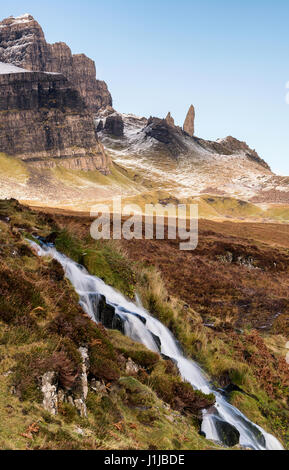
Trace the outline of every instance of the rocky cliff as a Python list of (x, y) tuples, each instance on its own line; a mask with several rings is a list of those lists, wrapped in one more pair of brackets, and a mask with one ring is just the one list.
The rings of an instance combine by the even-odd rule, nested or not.
[(96, 112), (101, 108), (112, 105), (112, 99), (105, 82), (96, 79), (96, 71), (94, 62), (83, 54), (73, 55), (69, 47), (63, 42), (56, 43), (51, 45), (46, 42), (42, 28), (32, 16), (27, 14), (20, 17), (11, 17), (4, 20), (0, 23), (0, 61), (22, 67), (28, 70), (61, 73), (68, 79), (79, 92), (86, 104), (92, 112)]
[(97, 138), (93, 118), (78, 91), (73, 88), (70, 83), (63, 75), (40, 72), (32, 72), (5, 64), (0, 64), (0, 152), (15, 156), (27, 162), (33, 162), (33, 166), (52, 167), (58, 162), (71, 169), (98, 170), (104, 173), (109, 172), (109, 160)]

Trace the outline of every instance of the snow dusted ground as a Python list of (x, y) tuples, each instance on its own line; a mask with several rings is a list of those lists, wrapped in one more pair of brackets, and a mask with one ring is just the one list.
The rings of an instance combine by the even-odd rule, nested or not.
[[(282, 193), (282, 203), (287, 198), (289, 203), (289, 182), (287, 178), (278, 177), (258, 163), (247, 157), (246, 153), (242, 150), (231, 155), (225, 155), (214, 152), (209, 148), (203, 147), (195, 140), (186, 135), (182, 137), (188, 151), (176, 159), (171, 156), (165, 146), (153, 138), (147, 137), (144, 129), (148, 120), (129, 114), (122, 114), (125, 126), (123, 139), (112, 137), (104, 132), (99, 133), (100, 138), (106, 149), (110, 154), (114, 162), (149, 179), (156, 189), (173, 192), (176, 197), (187, 197), (206, 193), (233, 196), (247, 200), (258, 197), (260, 193), (269, 192), (271, 199), (278, 198)], [(219, 143), (225, 140), (220, 138)]]
[(29, 73), (29, 71), (25, 69), (17, 67), (11, 64), (0, 62), (0, 74), (6, 74), (25, 73)]
[[(12, 16), (8, 18), (9, 22), (10, 27), (11, 26), (23, 23), (31, 22), (29, 21), (33, 20), (33, 19), (30, 14), (26, 13), (26, 14), (21, 15), (17, 17), (14, 17)], [(1, 28), (5, 27), (5, 25), (0, 25), (0, 29)]]

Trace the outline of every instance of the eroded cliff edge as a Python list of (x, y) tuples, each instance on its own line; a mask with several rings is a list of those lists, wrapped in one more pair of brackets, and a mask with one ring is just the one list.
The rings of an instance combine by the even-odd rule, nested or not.
[(33, 162), (33, 166), (52, 168), (59, 162), (68, 169), (98, 170), (105, 174), (109, 172), (109, 159), (104, 152), (102, 144), (97, 139), (93, 117), (79, 93), (62, 74), (38, 72), (31, 72), (6, 64), (0, 63), (0, 151), (6, 154), (16, 156), (25, 162)]
[(69, 47), (63, 42), (52, 44), (47, 44), (42, 28), (31, 15), (27, 14), (19, 17), (11, 17), (3, 20), (0, 24), (0, 62), (9, 63), (29, 70), (50, 72), (63, 74), (73, 85), (79, 92), (91, 112), (96, 112), (101, 108), (112, 105), (112, 98), (105, 82), (96, 79), (96, 70), (94, 61), (83, 54), (79, 54), (73, 55)]

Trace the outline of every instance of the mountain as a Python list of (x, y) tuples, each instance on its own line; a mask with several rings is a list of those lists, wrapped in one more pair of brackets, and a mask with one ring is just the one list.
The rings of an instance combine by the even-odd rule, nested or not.
[(2, 155), (8, 155), (28, 164), (26, 169), (49, 168), (55, 167), (57, 162), (68, 168), (75, 169), (96, 169), (104, 173), (109, 172), (109, 160), (97, 138), (93, 119), (78, 91), (74, 89), (65, 77), (61, 74), (38, 72), (32, 72), (6, 64), (0, 63), (0, 138)]
[(112, 105), (112, 99), (105, 82), (96, 79), (96, 70), (94, 62), (89, 58), (83, 54), (72, 54), (70, 49), (64, 42), (59, 42), (52, 44), (47, 43), (42, 29), (36, 20), (28, 13), (19, 17), (10, 17), (0, 22), (0, 62), (9, 63), (28, 70), (61, 73), (73, 84), (83, 98), (87, 106), (92, 112), (96, 112), (101, 108)]
[[(170, 112), (166, 117), (140, 117), (115, 111), (106, 85), (96, 80), (94, 64), (85, 55), (73, 56), (66, 44), (47, 45), (40, 25), (29, 15), (7, 18), (0, 25), (0, 155), (0, 417), (0, 449), (107, 450), (145, 450), (276, 449), (289, 448), (288, 290), (289, 258), (289, 178), (277, 176), (260, 156), (244, 142), (230, 136), (213, 142), (195, 136), (196, 109), (190, 105), (183, 127), (177, 126)], [(137, 203), (145, 211), (145, 203), (199, 203), (198, 244), (194, 250), (180, 250), (180, 236), (169, 237), (169, 220), (164, 223), (165, 238), (160, 240), (156, 232), (148, 238), (96, 240), (90, 236), (92, 220), (88, 210), (97, 202), (109, 203), (119, 194), (124, 202)]]
[(0, 119), (2, 124), (0, 146), (0, 197), (14, 197), (32, 204), (88, 211), (98, 201), (107, 201), (117, 194), (141, 205), (172, 200), (179, 202), (198, 201), (202, 217), (257, 217), (286, 219), (288, 215), (289, 189), (289, 178), (275, 175), (264, 160), (244, 142), (230, 136), (213, 142), (195, 136), (196, 109), (191, 105), (182, 128), (176, 125), (170, 112), (165, 119), (156, 117), (144, 118), (118, 112), (112, 108), (112, 99), (105, 83), (95, 79), (95, 64), (84, 55), (73, 55), (65, 43), (47, 44), (41, 27), (30, 14), (7, 18), (0, 23), (0, 81)]
[[(123, 121), (123, 135), (115, 135), (106, 125), (107, 115), (101, 111), (97, 116), (98, 135), (107, 152), (115, 163), (143, 181), (149, 179), (151, 187), (157, 190), (164, 190), (172, 193), (179, 198), (209, 194), (217, 196), (237, 197), (253, 203), (268, 203), (287, 204), (289, 200), (289, 178), (275, 175), (265, 161), (245, 143), (230, 136), (213, 142), (193, 136), (181, 128), (175, 125), (170, 113), (166, 119), (152, 117), (148, 119), (126, 114), (122, 114), (115, 112), (109, 115), (109, 120), (118, 119)], [(191, 128), (195, 127), (191, 120)]]

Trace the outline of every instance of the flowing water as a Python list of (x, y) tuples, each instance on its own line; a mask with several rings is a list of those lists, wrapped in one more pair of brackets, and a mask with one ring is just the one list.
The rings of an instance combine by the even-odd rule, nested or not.
[(105, 296), (106, 302), (114, 307), (116, 313), (123, 322), (125, 334), (134, 340), (143, 344), (149, 349), (169, 357), (177, 364), (181, 376), (195, 388), (207, 394), (214, 393), (216, 399), (216, 403), (213, 409), (203, 412), (202, 430), (207, 439), (222, 442), (222, 424), (228, 423), (236, 428), (240, 434), (240, 445), (257, 450), (283, 450), (282, 446), (276, 438), (252, 422), (236, 408), (229, 403), (221, 393), (213, 389), (207, 377), (200, 367), (193, 361), (186, 358), (182, 352), (176, 340), (167, 328), (144, 309), (138, 299), (135, 303), (129, 301), (123, 295), (104, 283), (101, 279), (91, 275), (84, 268), (60, 253), (52, 246), (43, 245), (41, 248), (37, 243), (29, 241), (39, 256), (50, 256), (58, 260), (63, 267), (66, 275), (74, 287), (79, 296), (82, 308), (94, 321), (98, 321), (98, 300), (101, 295)]

